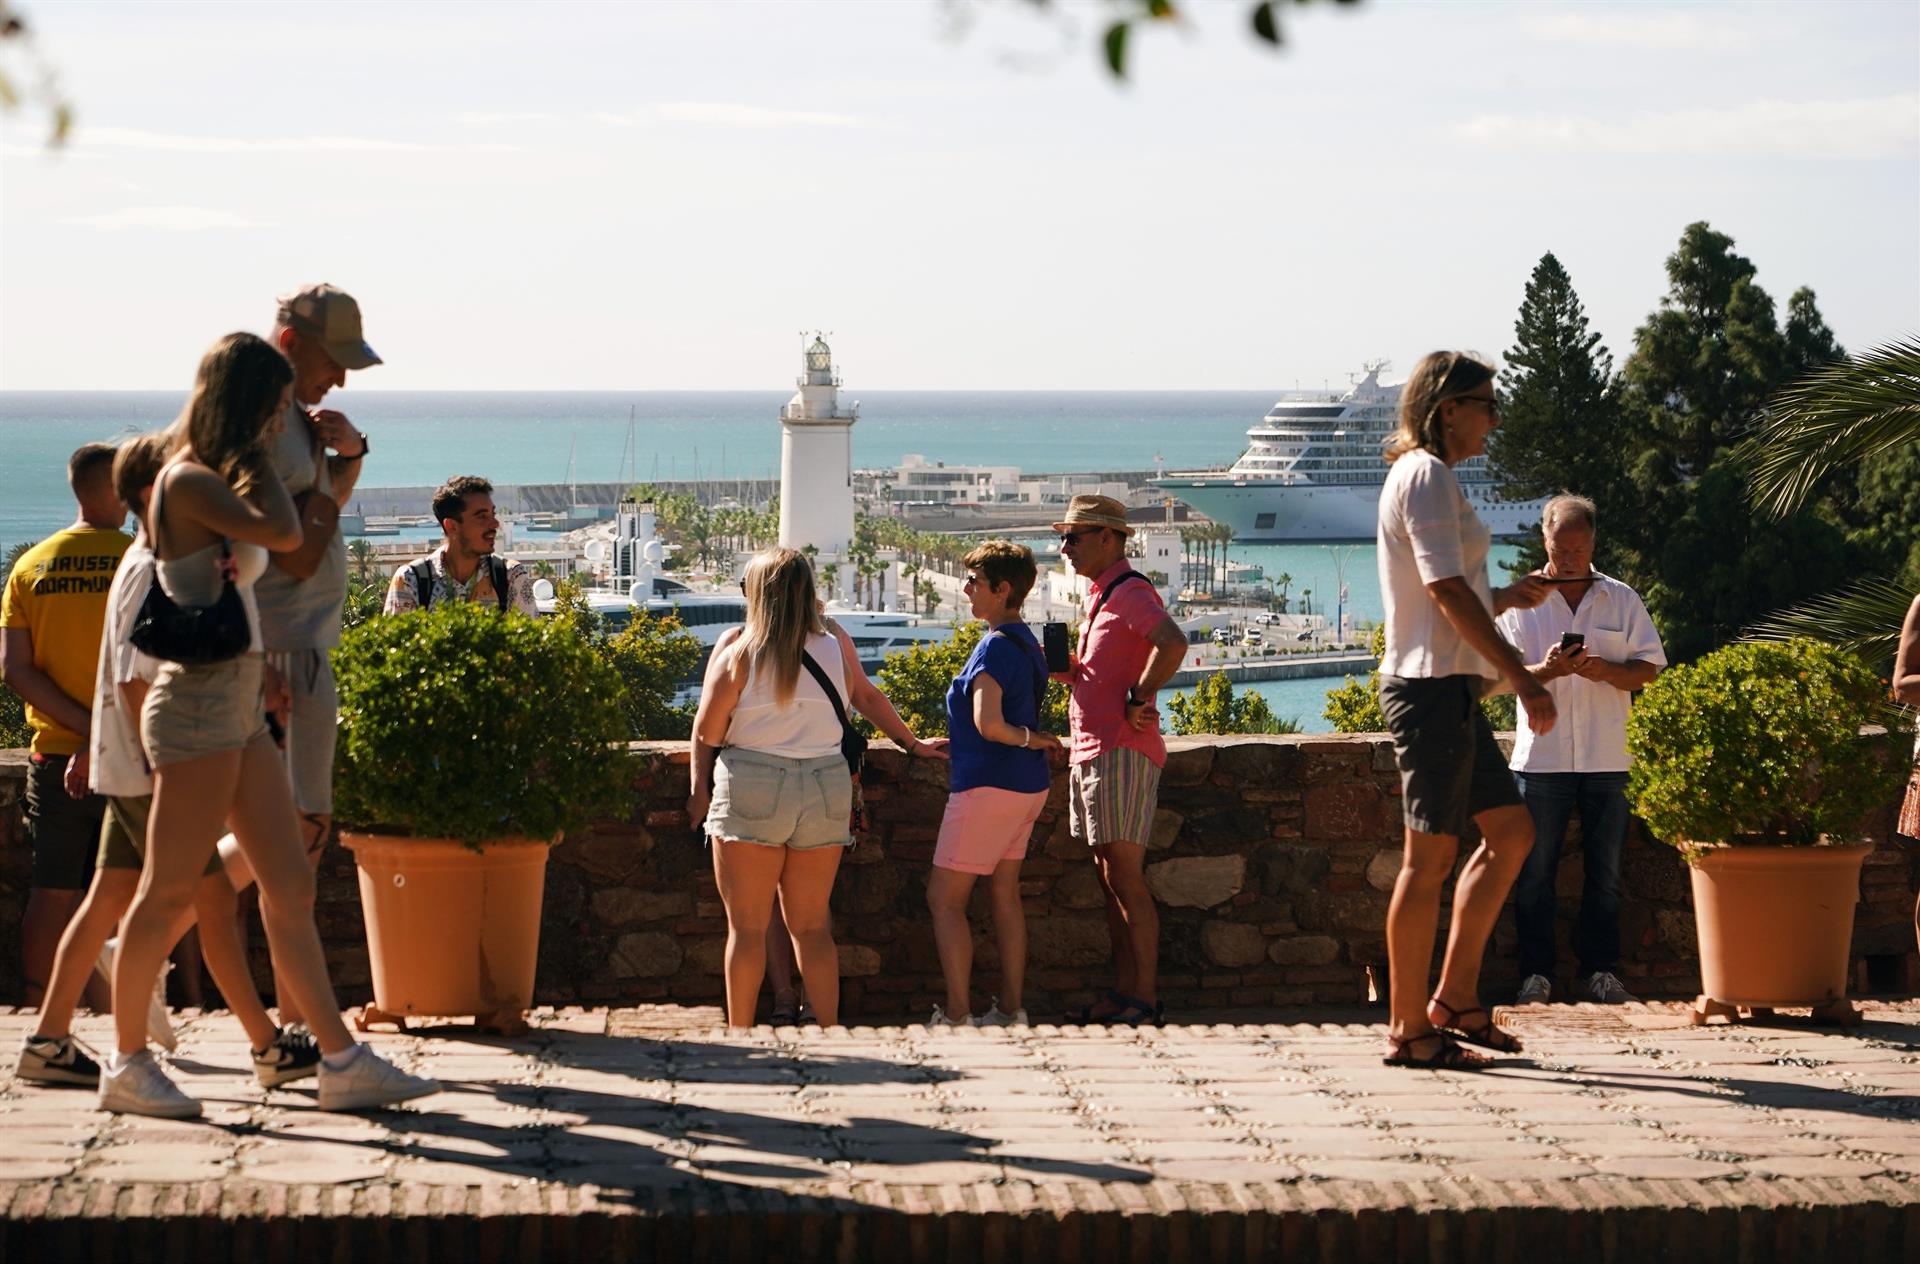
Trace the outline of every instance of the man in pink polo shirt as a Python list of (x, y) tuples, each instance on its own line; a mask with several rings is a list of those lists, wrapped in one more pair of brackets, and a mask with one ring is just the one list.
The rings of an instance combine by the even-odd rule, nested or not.
[(1158, 914), (1142, 873), (1166, 750), (1160, 731), (1155, 695), (1179, 667), (1188, 642), (1148, 579), (1128, 566), (1124, 549), (1132, 531), (1120, 502), (1103, 495), (1074, 496), (1063, 521), (1054, 524), (1063, 556), (1074, 573), (1090, 580), (1087, 616), (1070, 670), (1056, 677), (1070, 686), (1071, 729), (1069, 798), (1071, 833), (1091, 848), (1106, 897), (1109, 928), (1116, 964), (1117, 986), (1105, 999), (1080, 1011), (1081, 1021), (1128, 1024), (1158, 1023), (1164, 1010), (1157, 997)]

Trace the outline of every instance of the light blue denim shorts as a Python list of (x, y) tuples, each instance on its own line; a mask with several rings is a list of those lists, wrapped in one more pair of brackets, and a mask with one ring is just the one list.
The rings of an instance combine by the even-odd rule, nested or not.
[(847, 763), (839, 753), (812, 759), (795, 759), (728, 746), (718, 753), (706, 831), (710, 839), (725, 839), (798, 849), (849, 845), (851, 841), (852, 783)]

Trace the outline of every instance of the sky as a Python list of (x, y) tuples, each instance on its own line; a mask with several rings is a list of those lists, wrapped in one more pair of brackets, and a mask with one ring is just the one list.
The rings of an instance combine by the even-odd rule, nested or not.
[(48, 152), (45, 113), (29, 105), (0, 120), (0, 389), (185, 389), (204, 346), (235, 327), (265, 331), (277, 293), (325, 279), (356, 294), (383, 364), (353, 384), (388, 389), (780, 389), (798, 369), (799, 331), (828, 330), (849, 388), (880, 389), (1288, 389), (1342, 381), (1370, 357), (1404, 368), (1436, 346), (1505, 352), (1528, 274), (1545, 251), (1557, 253), (1616, 358), (1666, 290), (1663, 266), (1686, 224), (1703, 219), (1733, 238), (1778, 304), (1807, 284), (1843, 344), (1860, 349), (1920, 332), (1920, 4), (1784, 0), (1757, 4), (1391, 3), (1281, 5), (1286, 47), (1271, 53), (1246, 31), (1247, 0), (1184, 0), (1184, 23), (1136, 32), (1128, 82), (1113, 82), (1097, 52), (1106, 0), (729, 0), (693, 4), (100, 3), (15, 0), (79, 119), (67, 148)]

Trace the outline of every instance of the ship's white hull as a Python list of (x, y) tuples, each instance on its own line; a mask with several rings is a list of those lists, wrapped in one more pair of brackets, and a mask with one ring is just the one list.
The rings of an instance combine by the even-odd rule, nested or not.
[[(1231, 525), (1236, 541), (1307, 541), (1374, 540), (1381, 484), (1353, 485), (1283, 484), (1253, 480), (1175, 477), (1155, 480), (1154, 487), (1173, 495), (1213, 521)], [(1498, 499), (1485, 484), (1469, 484), (1465, 487), (1477, 513), (1495, 536), (1512, 536), (1538, 524), (1543, 500), (1516, 502)]]

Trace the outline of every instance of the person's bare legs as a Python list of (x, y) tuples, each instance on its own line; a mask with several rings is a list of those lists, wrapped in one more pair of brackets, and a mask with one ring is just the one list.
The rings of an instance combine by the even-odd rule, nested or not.
[(30, 1007), (41, 1003), (50, 980), (59, 944), (85, 898), (86, 891), (34, 887), (30, 889), (21, 924), (25, 1002)]
[[(311, 871), (317, 882), (317, 873), (332, 826), (331, 815), (303, 812), (298, 814), (299, 833)], [(304, 1016), (296, 998), (296, 992), (288, 987), (276, 955), (274, 965), (276, 1006), (284, 1023), (290, 1024), (304, 1021)]]
[(139, 870), (98, 868), (74, 917), (69, 921), (54, 956), (52, 972), (41, 1000), (35, 1038), (59, 1038), (70, 1034), (73, 1012), (94, 973), (100, 951), (134, 898), (140, 879)]
[(1157, 1002), (1157, 963), (1159, 920), (1156, 906), (1144, 878), (1145, 845), (1137, 843), (1117, 842), (1094, 848), (1102, 883), (1109, 896), (1109, 926), (1111, 934), (1117, 925), (1123, 932), (1115, 937), (1114, 947), (1122, 995), (1152, 1004)]
[(147, 998), (156, 983), (162, 963), (175, 942), (178, 927), (190, 914), (195, 886), (213, 850), (240, 780), (243, 751), (232, 749), (166, 765), (155, 770), (153, 800), (148, 823), (145, 862), (137, 894), (123, 921), (113, 977), (114, 1015), (118, 1052), (128, 1056), (146, 1049)]
[[(1449, 936), (1436, 998), (1452, 1011), (1463, 1012), (1480, 1008), (1478, 988), (1484, 953), (1504, 903), (1532, 847), (1534, 830), (1530, 813), (1524, 805), (1510, 805), (1484, 811), (1474, 817), (1484, 839), (1468, 859), (1456, 884)], [(1422, 969), (1418, 980), (1424, 984), (1426, 972)]]
[(1026, 919), (1019, 885), (1022, 859), (1000, 861), (990, 879), (990, 896), (1001, 967), (1001, 984), (998, 1008), (1009, 1016), (1024, 1007), (1023, 995), (1026, 942)]
[(1424, 833), (1409, 828), (1405, 829), (1403, 859), (1389, 905), (1386, 924), (1390, 990), (1390, 1034), (1395, 1040), (1410, 1041), (1433, 1035), (1435, 1028), (1427, 1013), (1428, 990), (1441, 894), (1457, 856), (1458, 840), (1456, 836)]
[(765, 974), (773, 993), (775, 1011), (781, 1009), (783, 999), (789, 1008), (797, 1010), (798, 994), (794, 985), (796, 964), (790, 935), (776, 892), (769, 922), (766, 941)]
[(837, 950), (832, 936), (829, 906), (831, 891), (845, 848), (837, 844), (801, 850), (781, 848), (785, 861), (778, 883), (781, 901), (807, 994), (821, 1027), (838, 1026), (839, 982)]
[(252, 1049), (262, 1049), (272, 1042), (278, 1031), (259, 997), (239, 934), (236, 915), (237, 895), (224, 871), (202, 876), (194, 891), (194, 911), (199, 924), (202, 951), (207, 968), (233, 1016), (244, 1027)]
[(936, 947), (946, 987), (945, 1013), (949, 1019), (960, 1019), (971, 1015), (970, 978), (973, 955), (972, 935), (967, 915), (968, 900), (977, 881), (977, 875), (934, 865), (926, 889), (926, 900), (931, 918)]
[(729, 926), (724, 958), (727, 1022), (730, 1027), (745, 1028), (754, 1025), (757, 1002), (764, 975), (769, 922), (784, 859), (784, 848), (721, 838), (713, 843), (715, 877)]
[(315, 870), (302, 848), (301, 823), (278, 750), (264, 733), (246, 747), (237, 794), (231, 798), (230, 824), (261, 891), (261, 912), (278, 976), (325, 1056), (344, 1052), (355, 1043), (341, 1019), (314, 917)]

